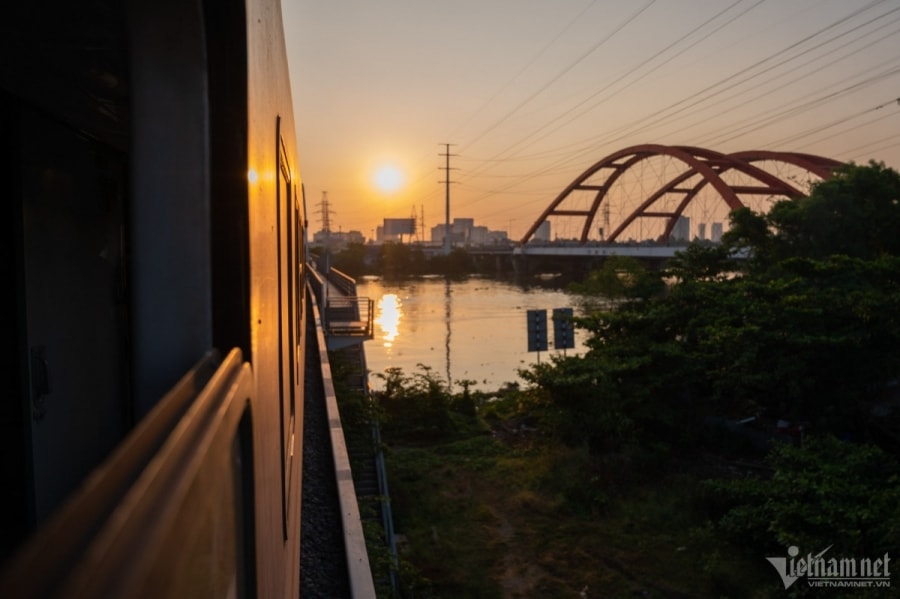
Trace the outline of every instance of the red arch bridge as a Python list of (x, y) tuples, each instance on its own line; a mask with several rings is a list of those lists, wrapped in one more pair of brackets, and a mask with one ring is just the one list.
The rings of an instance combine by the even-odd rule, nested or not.
[(725, 154), (700, 147), (645, 144), (619, 150), (592, 165), (567, 186), (550, 204), (521, 238), (519, 251), (534, 253), (542, 246), (552, 246), (567, 254), (608, 253), (640, 255), (672, 254), (675, 246), (695, 239), (717, 242), (728, 222), (728, 213), (744, 206), (764, 213), (777, 199), (805, 197), (816, 182), (827, 179), (840, 162), (832, 159), (803, 153), (756, 150)]

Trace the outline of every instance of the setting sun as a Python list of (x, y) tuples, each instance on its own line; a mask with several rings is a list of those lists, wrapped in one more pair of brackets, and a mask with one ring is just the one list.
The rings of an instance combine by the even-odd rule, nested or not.
[(404, 185), (404, 176), (400, 169), (393, 165), (388, 164), (379, 166), (374, 173), (374, 182), (376, 187), (383, 193), (393, 193), (399, 190)]

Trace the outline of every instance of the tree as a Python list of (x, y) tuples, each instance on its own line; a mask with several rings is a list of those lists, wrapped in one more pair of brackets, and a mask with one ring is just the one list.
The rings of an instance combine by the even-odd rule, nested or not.
[[(741, 209), (733, 214), (732, 227), (722, 248), (689, 247), (674, 260), (667, 272), (674, 280), (666, 295), (629, 296), (617, 268), (597, 274), (596, 288), (614, 291), (623, 297), (613, 310), (599, 310), (576, 320), (576, 325), (590, 332), (585, 355), (532, 370), (529, 380), (545, 393), (549, 401), (571, 414), (569, 429), (611, 430), (610, 414), (630, 427), (638, 435), (658, 436), (702, 421), (708, 414), (732, 417), (752, 414), (813, 422), (820, 431), (863, 433), (869, 401), (877, 399), (900, 374), (900, 199), (900, 175), (874, 163), (866, 168), (849, 165), (838, 170), (833, 179), (814, 186), (811, 197), (779, 203), (768, 216)], [(748, 249), (751, 257), (738, 273), (734, 253)]]
[(350, 243), (341, 251), (334, 256), (332, 267), (353, 277), (357, 277), (366, 273), (366, 258), (367, 250), (365, 245), (361, 243)]
[(776, 202), (765, 217), (745, 209), (732, 213), (731, 229), (723, 238), (731, 247), (748, 246), (764, 265), (793, 257), (820, 259), (833, 255), (843, 255), (865, 259), (874, 259), (883, 254), (900, 255), (900, 173), (886, 167), (883, 163), (872, 162), (867, 166), (860, 166), (850, 163), (835, 170), (830, 178), (814, 185), (808, 197)]
[(831, 436), (811, 437), (803, 448), (784, 444), (776, 446), (767, 457), (773, 471), (771, 476), (714, 482), (710, 485), (727, 506), (718, 523), (719, 529), (742, 544), (750, 546), (756, 555), (765, 555), (795, 544), (805, 553), (816, 553), (831, 546), (835, 547), (834, 554), (858, 557), (874, 557), (895, 549), (900, 520), (900, 465), (893, 456), (871, 445), (858, 445), (840, 441)]
[(381, 273), (387, 277), (402, 277), (426, 273), (426, 260), (423, 252), (420, 248), (398, 243), (384, 243), (380, 249), (377, 261), (377, 265)]
[(419, 438), (440, 437), (452, 431), (452, 420), (450, 414), (450, 396), (446, 383), (427, 366), (418, 364), (420, 371), (410, 376), (405, 376), (400, 368), (390, 368), (383, 374), (375, 374), (385, 381), (385, 389), (377, 395), (379, 414), (385, 430), (409, 438)]
[(664, 285), (658, 272), (649, 271), (641, 261), (633, 257), (627, 256), (611, 256), (604, 259), (601, 269), (591, 271), (583, 282), (570, 284), (568, 289), (572, 292), (595, 297), (599, 296), (608, 300), (634, 299), (651, 297), (662, 292)]
[(716, 279), (722, 278), (739, 269), (737, 262), (733, 259), (732, 252), (729, 247), (722, 245), (710, 246), (691, 244), (686, 249), (679, 252), (668, 264), (665, 270), (666, 275), (680, 281), (692, 281)]
[(611, 371), (597, 368), (594, 363), (577, 358), (551, 357), (552, 364), (542, 363), (520, 372), (521, 377), (539, 389), (543, 399), (551, 408), (547, 417), (557, 434), (564, 442), (573, 446), (585, 446), (596, 452), (618, 448), (634, 440), (634, 422), (628, 405), (641, 400), (637, 397), (624, 394), (618, 387)]
[(733, 211), (730, 215), (730, 229), (723, 234), (722, 246), (726, 252), (731, 253), (742, 251), (750, 254), (741, 269), (745, 270), (749, 267), (760, 271), (775, 260), (775, 244), (774, 233), (770, 228), (770, 224), (765, 215), (755, 212), (745, 207)]
[(471, 258), (468, 252), (462, 248), (453, 248), (448, 255), (436, 255), (431, 258), (431, 272), (438, 274), (442, 274), (449, 277), (461, 277), (473, 271), (473, 266)]

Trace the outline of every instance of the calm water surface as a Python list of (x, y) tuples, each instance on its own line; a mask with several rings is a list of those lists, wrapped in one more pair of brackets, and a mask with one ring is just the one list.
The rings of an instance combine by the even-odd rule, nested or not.
[[(418, 363), (430, 367), (437, 376), (457, 387), (457, 380), (476, 380), (475, 390), (491, 391), (509, 382), (522, 382), (517, 371), (540, 360), (548, 362), (550, 354), (561, 353), (552, 348), (539, 354), (527, 351), (526, 311), (530, 309), (546, 309), (548, 313), (548, 335), (552, 344), (552, 321), (549, 317), (553, 308), (575, 307), (575, 298), (562, 291), (538, 287), (525, 288), (511, 283), (483, 278), (449, 282), (440, 276), (399, 282), (390, 282), (377, 278), (358, 279), (357, 293), (375, 301), (375, 339), (365, 343), (368, 368), (373, 373), (380, 373), (391, 367), (400, 367), (406, 375), (419, 372)], [(575, 348), (566, 350), (567, 356), (583, 353), (584, 333), (575, 331)], [(373, 387), (380, 388), (383, 382), (375, 375), (369, 378)]]

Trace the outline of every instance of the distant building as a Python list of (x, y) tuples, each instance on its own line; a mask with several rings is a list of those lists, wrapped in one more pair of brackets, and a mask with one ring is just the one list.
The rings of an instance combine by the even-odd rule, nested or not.
[[(484, 226), (476, 226), (473, 218), (455, 218), (451, 224), (450, 229), (450, 237), (451, 245), (476, 246), (494, 245), (508, 242), (508, 233), (504, 231), (493, 231)], [(431, 241), (435, 244), (443, 244), (445, 233), (445, 223), (431, 227)]]
[(475, 226), (473, 218), (455, 218), (452, 223), (451, 228), (452, 232), (457, 233), (462, 233), (467, 235), (470, 230)]
[(535, 231), (532, 237), (532, 241), (536, 241), (549, 242), (551, 239), (551, 227), (550, 222), (545, 220), (538, 227)]
[(690, 218), (688, 217), (680, 216), (676, 222), (675, 226), (674, 226), (670, 235), (670, 241), (681, 242), (686, 242), (690, 240)]
[(348, 245), (354, 243), (365, 244), (365, 238), (360, 231), (339, 232), (321, 230), (313, 234), (313, 245), (327, 247), (333, 250), (339, 250), (344, 248)]
[[(433, 244), (441, 245), (444, 241), (446, 228), (444, 223), (431, 227), (431, 240)], [(451, 224), (450, 233), (450, 241), (451, 245), (461, 245), (465, 243), (465, 232), (456, 232)]]
[(469, 230), (469, 235), (468, 244), (474, 246), (486, 246), (507, 244), (509, 240), (507, 231), (493, 231), (484, 226), (476, 226)]

